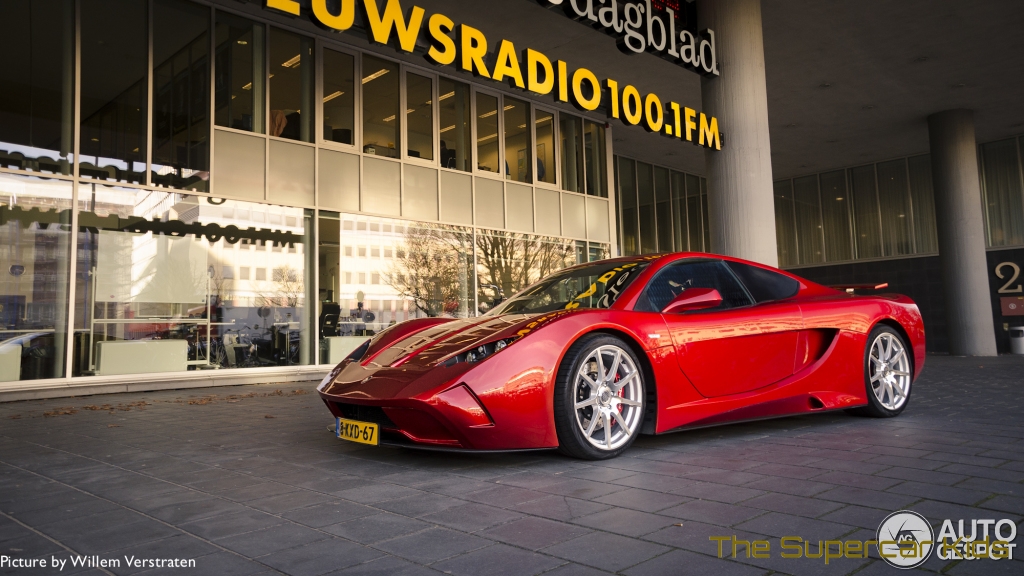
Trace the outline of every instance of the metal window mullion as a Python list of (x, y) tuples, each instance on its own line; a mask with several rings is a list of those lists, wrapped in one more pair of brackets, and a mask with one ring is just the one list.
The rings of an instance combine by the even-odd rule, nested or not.
[(143, 179), (144, 184), (153, 186), (152, 172), (153, 140), (152, 136), (153, 124), (153, 95), (154, 81), (153, 32), (154, 0), (148, 0), (147, 11), (147, 19), (148, 31), (147, 42), (148, 46), (147, 61), (147, 105), (146, 132), (143, 136), (143, 145), (146, 151), (146, 173)]
[(914, 204), (911, 186), (911, 182), (909, 168), (909, 157), (903, 159), (906, 177), (906, 194), (908, 210), (907, 218), (909, 218), (910, 244), (911, 254), (917, 254), (918, 250), (916, 238), (916, 226), (914, 218)]
[[(606, 187), (606, 193), (610, 203), (608, 211), (609, 221), (609, 254), (612, 256), (620, 256), (610, 248), (616, 244), (615, 240), (618, 236), (619, 232), (618, 227), (619, 220), (615, 219), (616, 207), (619, 203), (619, 197), (617, 192), (613, 194), (610, 187)], [(614, 152), (611, 145), (612, 139), (611, 130), (610, 126), (604, 129), (603, 136), (605, 140), (606, 182), (613, 182), (615, 179)]]
[(876, 211), (878, 219), (879, 227), (878, 237), (880, 241), (880, 249), (881, 257), (887, 257), (886, 253), (884, 231), (884, 222), (882, 218), (882, 207), (881, 203), (878, 176), (878, 163), (872, 163), (875, 185)]
[(210, 176), (207, 182), (207, 187), (211, 195), (215, 192), (214, 179), (214, 146), (216, 134), (216, 92), (216, 26), (216, 10), (210, 5), (209, 52), (209, 76), (208, 95), (209, 101), (208, 120), (208, 168)]
[[(65, 351), (64, 374), (61, 378), (69, 382), (73, 374), (76, 301), (76, 288), (78, 237), (78, 192), (79, 186), (80, 126), (79, 117), (81, 84), (80, 73), (81, 68), (80, 15), (80, 2), (76, 0), (72, 2), (73, 36), (70, 40), (74, 47), (74, 84), (72, 117), (66, 120), (73, 123), (73, 137), (72, 148), (73, 152), (72, 173), (74, 179), (72, 183), (72, 197), (69, 250), (68, 277), (69, 286), (68, 290), (67, 315), (65, 319)], [(88, 345), (93, 346), (91, 340)]]
[(264, 161), (264, 202), (269, 202), (270, 186), (270, 176), (269, 172), (270, 158), (270, 140), (272, 129), (271, 125), (270, 104), (270, 87), (269, 83), (270, 77), (270, 61), (269, 57), (271, 38), (271, 26), (268, 24), (262, 24), (264, 31), (263, 54), (262, 58), (263, 70), (263, 83), (264, 87), (262, 94), (264, 111), (263, 130), (263, 134), (265, 150)]
[(796, 209), (795, 188), (795, 179), (788, 179), (788, 188), (790, 197), (791, 211), (792, 214), (794, 227), (792, 233), (792, 237), (794, 240), (794, 247), (793, 262), (796, 264), (800, 264), (800, 236), (798, 232)]
[(818, 194), (818, 199), (819, 203), (818, 207), (819, 217), (819, 222), (821, 231), (822, 249), (822, 262), (824, 263), (828, 262), (824, 221), (823, 206), (824, 202), (822, 192), (820, 173), (815, 175), (816, 179)]
[(855, 213), (853, 204), (856, 200), (853, 198), (852, 173), (849, 168), (844, 169), (844, 184), (846, 189), (844, 197), (848, 200), (846, 208), (848, 225), (847, 229), (851, 244), (851, 260), (857, 260), (859, 252), (856, 239), (857, 238)]

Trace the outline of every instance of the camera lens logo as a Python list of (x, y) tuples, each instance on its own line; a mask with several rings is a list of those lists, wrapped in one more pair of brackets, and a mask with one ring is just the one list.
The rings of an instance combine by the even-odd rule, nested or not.
[(876, 535), (880, 555), (885, 562), (897, 568), (904, 569), (909, 569), (917, 567), (925, 563), (931, 554), (934, 544), (934, 533), (932, 527), (923, 516), (915, 512), (905, 510), (892, 513), (886, 517), (879, 526)]

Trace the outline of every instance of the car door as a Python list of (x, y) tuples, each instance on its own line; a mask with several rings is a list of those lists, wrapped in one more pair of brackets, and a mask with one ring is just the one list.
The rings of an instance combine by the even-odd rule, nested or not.
[(697, 287), (717, 289), (723, 298), (722, 305), (712, 309), (680, 313), (662, 314), (672, 339), (680, 369), (702, 395), (709, 397), (719, 397), (751, 391), (777, 382), (793, 374), (797, 345), (802, 324), (801, 311), (796, 304), (784, 302), (757, 303), (729, 267), (718, 259), (687, 259), (667, 266), (652, 278), (637, 304), (637, 310), (660, 311), (669, 301), (684, 290)]

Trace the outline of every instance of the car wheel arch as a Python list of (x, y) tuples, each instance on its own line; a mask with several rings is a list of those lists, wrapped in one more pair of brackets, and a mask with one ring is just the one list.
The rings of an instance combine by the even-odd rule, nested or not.
[(868, 335), (877, 325), (884, 325), (889, 327), (896, 331), (901, 338), (906, 342), (908, 349), (907, 357), (910, 363), (912, 375), (916, 369), (916, 359), (913, 353), (913, 343), (905, 327), (898, 321), (890, 317), (884, 317), (875, 322), (868, 330)]
[[(581, 333), (566, 345), (565, 350), (567, 351), (578, 341), (584, 337), (603, 334), (618, 338), (628, 345), (638, 360), (643, 371), (645, 381), (646, 403), (644, 417), (639, 433), (654, 435), (656, 431), (658, 409), (657, 394), (657, 386), (652, 365), (649, 357), (637, 339), (630, 332), (609, 327), (604, 327)], [(560, 361), (564, 361), (564, 353)]]

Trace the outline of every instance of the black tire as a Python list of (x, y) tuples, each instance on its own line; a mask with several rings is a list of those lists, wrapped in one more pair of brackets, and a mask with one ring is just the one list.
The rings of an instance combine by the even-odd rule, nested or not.
[[(646, 390), (642, 366), (630, 346), (617, 337), (605, 334), (593, 334), (581, 338), (571, 346), (559, 367), (556, 378), (554, 402), (554, 419), (561, 452), (572, 457), (589, 460), (601, 460), (616, 457), (627, 449), (640, 433), (646, 408)], [(620, 381), (630, 381), (625, 387), (635, 395), (637, 391), (633, 383), (633, 378), (639, 388), (639, 400), (629, 400), (640, 404), (625, 407), (618, 412), (625, 415), (624, 421), (634, 430), (628, 430), (617, 424), (612, 424), (615, 434), (619, 439), (611, 449), (599, 448), (589, 441), (581, 428), (583, 420), (578, 422), (576, 378), (585, 362), (600, 349), (608, 355), (610, 347), (616, 347), (630, 359), (632, 368), (628, 377), (622, 377)], [(621, 370), (625, 371), (628, 367), (623, 361)], [(624, 440), (620, 434), (624, 432), (629, 432)], [(595, 407), (590, 412), (593, 418)], [(593, 430), (596, 434), (602, 430)]]
[[(912, 351), (904, 337), (892, 327), (884, 324), (879, 324), (874, 327), (868, 335), (862, 361), (864, 374), (863, 378), (868, 404), (862, 407), (851, 409), (846, 412), (859, 416), (878, 418), (889, 418), (899, 416), (909, 404), (912, 390), (913, 372), (913, 360)], [(872, 383), (872, 366), (874, 362), (872, 358), (872, 350), (879, 339), (891, 339), (899, 343), (906, 361), (906, 370), (909, 374), (906, 378), (906, 386), (902, 402), (894, 407), (887, 407), (879, 398)]]

